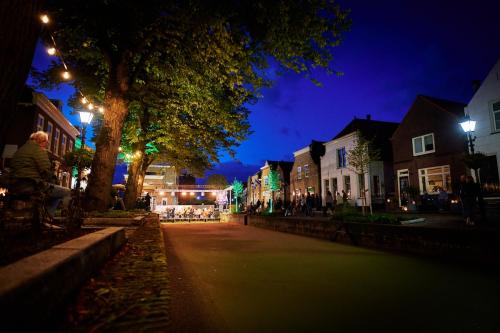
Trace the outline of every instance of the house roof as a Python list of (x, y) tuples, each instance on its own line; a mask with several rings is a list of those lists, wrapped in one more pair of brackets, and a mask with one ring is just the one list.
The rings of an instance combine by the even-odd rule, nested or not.
[(420, 98), (432, 103), (441, 109), (445, 111), (451, 112), (453, 114), (457, 116), (462, 117), (464, 116), (464, 109), (467, 105), (464, 103), (453, 101), (438, 98), (429, 96), (422, 95), (418, 95), (417, 98)]
[(396, 129), (400, 123), (381, 121), (366, 119), (361, 119), (355, 118), (339, 133), (331, 140), (334, 140), (355, 132), (360, 131), (363, 136), (367, 139), (371, 139), (375, 137), (385, 137), (389, 138)]

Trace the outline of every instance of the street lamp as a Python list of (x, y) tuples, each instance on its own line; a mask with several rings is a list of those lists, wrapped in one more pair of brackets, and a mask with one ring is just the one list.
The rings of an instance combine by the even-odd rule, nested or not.
[(476, 137), (472, 138), (472, 133), (475, 129), (476, 121), (473, 120), (472, 121), (468, 115), (465, 120), (466, 121), (461, 122), (460, 124), (464, 132), (467, 134), (468, 138), (468, 143), (470, 147), (470, 150), (471, 154), (474, 154), (474, 144), (473, 142), (475, 141)]
[[(476, 122), (477, 121), (471, 120), (469, 115), (467, 115), (464, 121), (460, 123), (461, 126), (463, 130), (467, 135), (468, 144), (468, 148), (470, 148), (470, 154), (473, 155), (475, 154), (474, 147), (474, 142), (476, 138), (476, 136), (472, 137), (472, 133), (475, 129)], [(472, 169), (474, 170), (474, 175), (477, 182), (479, 179), (477, 173), (477, 169)]]
[[(84, 111), (79, 111), (79, 113), (81, 124), (82, 129), (81, 132), (81, 148), (82, 152), (85, 148), (86, 125), (90, 124), (93, 118), (93, 114), (92, 112)], [(79, 161), (78, 166), (78, 174), (76, 186), (77, 189), (80, 189), (81, 177), (82, 170), (81, 169), (81, 161)]]

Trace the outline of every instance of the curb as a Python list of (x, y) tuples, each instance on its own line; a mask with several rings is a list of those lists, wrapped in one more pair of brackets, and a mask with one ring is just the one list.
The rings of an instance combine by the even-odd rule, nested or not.
[(126, 242), (124, 228), (110, 227), (86, 235), (55, 246), (50, 249), (18, 261), (0, 269), (0, 316), (3, 327), (13, 328), (17, 331), (28, 328), (36, 328), (54, 313), (56, 309), (64, 303), (69, 295), (73, 292), (99, 267)]
[(142, 224), (146, 216), (137, 216), (135, 217), (122, 217), (118, 218), (114, 217), (92, 217), (84, 219), (83, 225), (88, 226), (94, 226), (98, 225), (107, 226), (137, 226)]

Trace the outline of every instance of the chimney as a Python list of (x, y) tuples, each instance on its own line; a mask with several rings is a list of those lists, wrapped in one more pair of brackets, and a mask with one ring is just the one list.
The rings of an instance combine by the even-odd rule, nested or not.
[(366, 120), (371, 120), (371, 114), (367, 114), (366, 116)]
[(472, 83), (472, 88), (474, 95), (480, 87), (481, 85), (481, 81), (479, 80), (473, 80)]

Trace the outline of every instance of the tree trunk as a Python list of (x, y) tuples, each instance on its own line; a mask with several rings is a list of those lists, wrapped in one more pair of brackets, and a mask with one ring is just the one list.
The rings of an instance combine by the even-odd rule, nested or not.
[(126, 117), (128, 113), (128, 104), (125, 98), (125, 94), (128, 89), (127, 63), (123, 60), (119, 62), (110, 61), (110, 69), (108, 83), (105, 96), (105, 110), (103, 124), (96, 142), (96, 150), (93, 161), (86, 194), (87, 198), (86, 203), (87, 209), (94, 210), (103, 211), (107, 209), (111, 200), (111, 194), (112, 178), (114, 173), (118, 151), (121, 139), (122, 129)]
[(0, 3), (0, 44), (2, 48), (0, 56), (0, 155), (3, 151), (3, 148), (7, 138), (4, 137), (6, 130), (14, 116), (18, 100), (22, 92), (30, 70), (37, 41), (41, 28), (41, 24), (38, 18), (45, 0), (2, 0)]
[(125, 205), (127, 209), (131, 209), (135, 208), (135, 204), (138, 196), (138, 180), (140, 171), (140, 167), (142, 164), (142, 158), (138, 158), (133, 160), (129, 165), (128, 172), (128, 176), (124, 200)]

